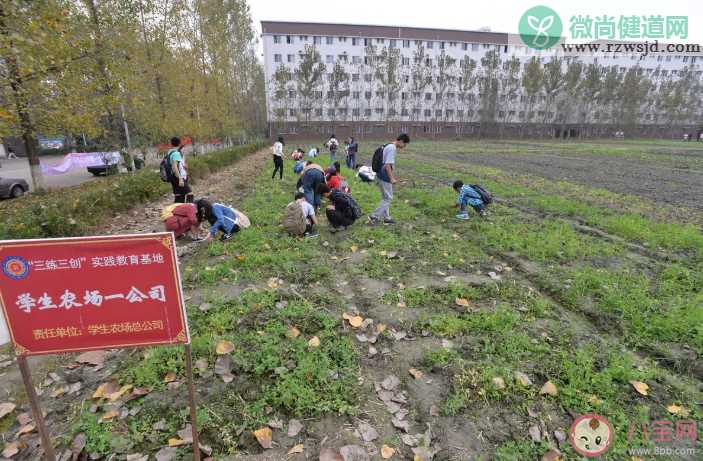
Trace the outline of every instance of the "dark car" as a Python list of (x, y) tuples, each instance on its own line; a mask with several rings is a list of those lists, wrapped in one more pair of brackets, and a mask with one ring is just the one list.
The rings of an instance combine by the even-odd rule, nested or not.
[(12, 178), (0, 177), (0, 197), (5, 198), (17, 198), (22, 196), (29, 191), (29, 185), (24, 179)]

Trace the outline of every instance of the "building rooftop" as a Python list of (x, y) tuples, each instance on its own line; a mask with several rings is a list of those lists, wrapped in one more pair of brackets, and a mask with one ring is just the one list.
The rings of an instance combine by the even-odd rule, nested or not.
[(380, 38), (418, 40), (430, 40), (481, 43), (508, 44), (509, 34), (487, 31), (470, 31), (399, 26), (389, 26), (329, 23), (271, 21), (261, 21), (263, 35), (302, 35), (339, 36), (369, 38)]

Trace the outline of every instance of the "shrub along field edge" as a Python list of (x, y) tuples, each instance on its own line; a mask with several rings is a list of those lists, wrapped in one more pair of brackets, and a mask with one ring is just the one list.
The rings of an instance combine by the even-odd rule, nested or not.
[[(25, 198), (7, 203), (2, 207), (4, 218), (0, 226), (0, 239), (42, 238), (76, 236), (83, 235), (111, 214), (129, 209), (139, 204), (156, 199), (170, 190), (170, 185), (162, 181), (155, 169), (146, 169), (135, 173), (122, 175), (82, 184), (74, 187), (33, 194)], [(190, 178), (195, 182), (249, 154), (265, 146), (265, 142), (261, 141), (196, 157), (191, 157), (188, 162)]]

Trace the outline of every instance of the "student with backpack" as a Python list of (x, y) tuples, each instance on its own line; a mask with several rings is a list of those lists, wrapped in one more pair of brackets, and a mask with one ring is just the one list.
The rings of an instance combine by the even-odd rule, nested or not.
[(382, 221), (385, 224), (396, 224), (390, 215), (390, 208), (393, 196), (393, 186), (397, 181), (395, 174), (395, 159), (397, 150), (405, 148), (410, 143), (410, 139), (407, 134), (403, 133), (398, 136), (394, 142), (378, 147), (374, 153), (372, 160), (372, 169), (377, 175), (376, 180), (381, 192), (381, 201), (379, 206), (369, 217), (369, 224), (375, 225)]
[(184, 158), (181, 151), (184, 147), (178, 137), (172, 137), (170, 142), (172, 146), (162, 160), (160, 167), (160, 175), (162, 180), (171, 183), (174, 197), (174, 203), (193, 203), (193, 194), (188, 182), (187, 169)]
[(330, 163), (332, 163), (336, 161), (336, 153), (339, 146), (339, 142), (336, 138), (334, 134), (332, 134), (326, 144), (326, 147), (329, 149), (330, 153)]
[(218, 232), (223, 232), (219, 240), (223, 242), (229, 240), (233, 234), (239, 232), (242, 228), (246, 228), (250, 226), (249, 219), (240, 211), (228, 206), (218, 203), (211, 203), (205, 199), (200, 199), (196, 202), (197, 214), (197, 218), (199, 222), (208, 221), (211, 226), (206, 241), (212, 241)]
[(283, 171), (283, 154), (284, 140), (282, 136), (279, 136), (277, 142), (273, 143), (272, 149), (274, 168), (272, 175), (272, 180), (274, 179), (277, 172), (279, 172), (279, 177), (282, 181)]
[(492, 196), (481, 185), (471, 185), (465, 184), (460, 180), (456, 180), (452, 186), (454, 190), (458, 194), (455, 206), (459, 208), (460, 212), (456, 216), (457, 219), (468, 220), (469, 218), (467, 206), (471, 206), (481, 217), (485, 216), (485, 210), (487, 205), (492, 202)]
[(361, 209), (351, 195), (345, 193), (337, 190), (332, 190), (325, 184), (321, 184), (318, 188), (318, 193), (330, 201), (330, 205), (326, 209), (326, 216), (331, 226), (330, 231), (334, 233), (338, 231), (344, 230), (355, 222), (362, 214)]
[(294, 236), (303, 236), (309, 238), (317, 237), (319, 235), (314, 231), (314, 227), (317, 223), (315, 211), (312, 205), (305, 200), (305, 195), (301, 192), (295, 192), (294, 200), (287, 205), (283, 217), (282, 224), (288, 233)]

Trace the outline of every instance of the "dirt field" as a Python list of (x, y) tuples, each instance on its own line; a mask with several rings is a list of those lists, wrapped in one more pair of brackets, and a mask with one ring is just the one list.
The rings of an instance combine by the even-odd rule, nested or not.
[[(540, 164), (532, 150), (554, 149), (555, 161), (610, 160), (629, 169), (643, 161), (667, 164), (653, 153), (670, 147), (628, 144), (624, 151), (596, 144), (580, 144), (563, 153), (552, 144), (500, 143), (492, 154), (484, 142), (427, 142), (416, 142), (398, 155), (398, 183), (392, 209), (396, 226), (368, 226), (361, 220), (342, 233), (331, 233), (323, 216), (316, 240), (288, 237), (279, 226), (282, 210), (291, 199), (296, 178), (287, 159), (283, 184), (270, 178), (269, 152), (258, 152), (196, 186), (195, 190), (236, 206), (251, 218), (253, 225), (226, 243), (184, 245), (181, 262), (194, 353), (202, 453), (215, 459), (248, 461), (309, 459), (355, 461), (388, 459), (441, 460), (581, 460), (568, 439), (571, 425), (579, 415), (595, 413), (609, 419), (614, 441), (602, 460), (635, 459), (629, 449), (664, 447), (682, 449), (673, 459), (700, 460), (702, 435), (665, 442), (653, 440), (652, 428), (664, 420), (674, 427), (703, 422), (703, 240), (697, 211), (685, 207), (687, 220), (677, 221), (676, 215), (658, 215), (652, 201), (586, 187), (576, 177), (558, 184), (527, 168)], [(155, 460), (190, 459), (182, 353), (176, 348), (155, 348), (142, 351), (109, 351), (100, 365), (76, 364), (67, 356), (57, 368), (36, 373), (52, 434), (64, 458)], [(483, 184), (496, 196), (486, 219), (456, 220), (451, 180)], [(42, 459), (35, 431), (23, 433), (20, 417), (28, 408), (20, 392), (7, 398), (18, 407), (1, 420), (7, 444), (18, 443), (17, 460)], [(149, 232), (160, 228), (158, 216), (165, 199), (114, 219), (104, 232)], [(345, 168), (354, 196), (366, 214), (378, 204), (377, 187), (357, 182)], [(363, 142), (361, 160), (369, 160), (375, 142)], [(482, 165), (493, 155), (505, 162), (499, 169)], [(101, 383), (116, 391), (102, 397), (94, 393)], [(685, 160), (693, 171), (698, 162), (694, 152)]]

